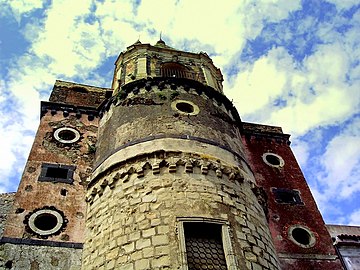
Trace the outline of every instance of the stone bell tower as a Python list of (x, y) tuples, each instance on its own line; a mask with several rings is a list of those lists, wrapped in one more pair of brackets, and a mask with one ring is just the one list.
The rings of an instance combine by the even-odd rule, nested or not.
[[(262, 193), (255, 183), (254, 175), (248, 163), (240, 132), (240, 118), (232, 104), (222, 93), (222, 74), (206, 53), (191, 53), (173, 49), (160, 40), (154, 46), (138, 42), (129, 47), (117, 59), (112, 87), (115, 92), (101, 107), (94, 167), (88, 184), (85, 240), (82, 265), (83, 269), (257, 269), (280, 269), (262, 203)], [(262, 261), (251, 259), (261, 253)]]
[(41, 269), (58, 270), (119, 269), (123, 270), (162, 269), (200, 270), (205, 269), (235, 270), (239, 269), (258, 270), (262, 269), (307, 270), (344, 269), (334, 248), (329, 234), (309, 188), (289, 145), (289, 136), (279, 127), (243, 122), (232, 104), (224, 95), (222, 89), (222, 74), (206, 53), (193, 53), (176, 50), (160, 40), (154, 46), (137, 42), (120, 54), (117, 60), (111, 89), (56, 80), (49, 102), (41, 102), (41, 115), (40, 124), (16, 195), (4, 194), (13, 200), (12, 206), (0, 199), (0, 217), (0, 269)]

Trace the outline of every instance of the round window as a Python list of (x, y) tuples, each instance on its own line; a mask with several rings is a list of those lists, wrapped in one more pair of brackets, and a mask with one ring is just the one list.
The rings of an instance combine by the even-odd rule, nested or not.
[(47, 236), (58, 234), (66, 225), (67, 221), (61, 211), (57, 210), (53, 207), (50, 209), (38, 209), (26, 216), (25, 221), (24, 221), (27, 226), (27, 231), (46, 239)]
[(176, 104), (176, 108), (181, 111), (185, 113), (192, 113), (194, 112), (194, 108), (191, 104), (183, 102), (180, 102)]
[(55, 228), (58, 222), (58, 220), (56, 216), (52, 214), (46, 213), (38, 215), (34, 220), (34, 223), (35, 227), (43, 231), (47, 231), (51, 230)]
[(68, 144), (76, 142), (80, 139), (80, 134), (76, 129), (68, 127), (63, 127), (55, 130), (54, 134), (54, 138), (58, 141), (62, 143)]
[(189, 101), (183, 100), (174, 100), (171, 105), (172, 109), (180, 113), (180, 114), (189, 115), (197, 115), (199, 112), (200, 111), (198, 106), (193, 103)]
[(264, 153), (262, 157), (265, 163), (270, 166), (275, 167), (283, 167), (285, 163), (281, 156), (278, 155), (273, 153)]
[(304, 248), (309, 248), (315, 245), (315, 237), (313, 233), (307, 228), (303, 226), (297, 225), (295, 225), (289, 228), (289, 238), (296, 244)]

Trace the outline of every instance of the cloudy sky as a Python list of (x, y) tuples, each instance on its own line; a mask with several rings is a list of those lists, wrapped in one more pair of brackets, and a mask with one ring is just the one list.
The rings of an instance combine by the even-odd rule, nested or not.
[(120, 52), (139, 39), (144, 43), (154, 44), (159, 38), (160, 31), (167, 44), (178, 49), (196, 52), (206, 51), (224, 74), (224, 91), (237, 107), (243, 121), (247, 121), (282, 126), (284, 132), (292, 134), (292, 147), (306, 177), (326, 222), (331, 223), (360, 225), (360, 5), (358, 0), (224, 0), (220, 1), (180, 0), (95, 1), (53, 0), (0, 0), (0, 192), (16, 191), (39, 121), (40, 100), (47, 100), (56, 78), (110, 88), (114, 61)]

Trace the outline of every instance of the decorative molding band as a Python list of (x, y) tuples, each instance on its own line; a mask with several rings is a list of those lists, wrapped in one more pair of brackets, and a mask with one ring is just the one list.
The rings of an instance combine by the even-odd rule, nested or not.
[(234, 118), (236, 123), (240, 124), (241, 120), (239, 115), (236, 109), (230, 100), (224, 95), (213, 88), (207, 85), (205, 85), (195, 80), (183, 78), (159, 77), (155, 77), (151, 78), (137, 80), (133, 82), (123, 85), (118, 93), (110, 98), (104, 103), (101, 105), (99, 114), (101, 118), (105, 112), (109, 110), (112, 105), (117, 105), (121, 101), (126, 99), (129, 93), (131, 93), (135, 95), (139, 94), (141, 89), (148, 91), (154, 90), (155, 88), (161, 91), (164, 89), (169, 89), (176, 90), (177, 88), (182, 87), (188, 93), (191, 89), (199, 95), (203, 94), (206, 95), (209, 99), (213, 99), (219, 106), (222, 104), (225, 106), (226, 110), (231, 112), (231, 114)]
[(245, 138), (247, 140), (251, 140), (255, 138), (257, 140), (270, 140), (280, 144), (285, 144), (289, 145), (291, 144), (290, 139), (289, 141), (290, 135), (288, 134), (281, 134), (269, 132), (256, 132), (252, 131), (242, 130), (241, 132)]
[(56, 247), (67, 248), (82, 249), (83, 247), (83, 243), (68, 242), (48, 241), (39, 240), (31, 239), (15, 238), (7, 237), (4, 237), (0, 238), (0, 244), (4, 244), (7, 243), (17, 245), (22, 245), (41, 246), (45, 246)]
[(212, 174), (220, 178), (233, 182), (237, 181), (241, 183), (246, 182), (250, 184), (253, 189), (256, 185), (246, 173), (238, 167), (227, 166), (217, 161), (189, 153), (175, 152), (165, 152), (161, 150), (150, 154), (145, 154), (128, 159), (115, 165), (104, 172), (98, 175), (88, 183), (88, 190), (86, 198), (87, 202), (92, 203), (96, 195), (101, 196), (106, 187), (114, 189), (117, 183), (120, 181), (124, 183), (128, 182), (130, 175), (136, 174), (138, 178), (144, 177), (148, 173), (152, 173), (154, 175), (161, 175), (165, 173), (173, 174), (179, 171), (179, 167), (183, 166), (183, 173), (191, 174), (196, 173), (206, 175), (212, 171)]
[(96, 117), (98, 117), (98, 111), (97, 109), (93, 107), (77, 106), (67, 104), (42, 101), (41, 102), (41, 111), (40, 118), (42, 118), (49, 110), (53, 116), (54, 115), (58, 112), (58, 111), (63, 112), (64, 117), (68, 117), (70, 113), (75, 113), (77, 118), (81, 118), (82, 113), (83, 114), (88, 115), (88, 118), (91, 122)]
[(205, 143), (211, 145), (216, 146), (231, 153), (246, 163), (248, 163), (247, 162), (243, 156), (237, 152), (233, 151), (230, 147), (220, 144), (218, 142), (199, 137), (188, 135), (181, 135), (161, 134), (157, 134), (159, 135), (154, 135), (147, 137), (131, 141), (122, 145), (119, 147), (113, 150), (103, 158), (95, 163), (93, 169), (94, 172), (104, 161), (117, 152), (131, 146), (142, 143), (154, 140), (161, 139), (169, 139), (167, 138), (176, 139), (180, 139), (196, 141), (201, 143)]

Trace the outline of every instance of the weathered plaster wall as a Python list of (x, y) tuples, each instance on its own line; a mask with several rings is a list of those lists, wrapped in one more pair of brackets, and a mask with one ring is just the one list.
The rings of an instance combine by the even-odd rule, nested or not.
[[(289, 145), (288, 136), (275, 128), (267, 128), (261, 125), (257, 128), (253, 127), (244, 130), (244, 144), (248, 154), (249, 161), (254, 172), (257, 184), (263, 188), (267, 195), (269, 225), (277, 252), (283, 269), (342, 269), (340, 262), (337, 258), (335, 250), (332, 245), (332, 242), (321, 215), (305, 179)], [(302, 226), (310, 230), (313, 234), (315, 241), (314, 245), (306, 247), (296, 244), (291, 240), (289, 231), (290, 227), (296, 225)], [(302, 202), (301, 204), (281, 203), (277, 202), (272, 188), (281, 188), (298, 191)], [(272, 153), (280, 156), (284, 161), (284, 166), (270, 166), (264, 162), (263, 153)]]
[[(85, 115), (79, 119), (72, 114), (65, 118), (61, 112), (53, 115), (49, 112), (43, 116), (27, 163), (15, 199), (14, 205), (4, 233), (6, 237), (37, 237), (26, 232), (24, 222), (25, 216), (34, 210), (47, 206), (53, 206), (64, 213), (68, 221), (65, 231), (58, 235), (51, 236), (47, 239), (58, 241), (82, 242), (85, 212), (85, 206), (84, 197), (85, 195), (84, 186), (86, 178), (90, 174), (92, 161), (94, 154), (89, 145), (94, 145), (96, 141), (97, 120), (89, 121)], [(46, 163), (72, 165), (76, 166), (73, 178), (74, 182), (72, 184), (57, 182), (58, 183), (38, 181), (41, 171), (41, 164)], [(72, 127), (79, 131), (81, 135), (80, 140), (76, 143), (69, 145), (65, 145), (55, 140), (53, 136), (53, 131), (62, 126)], [(61, 194), (65, 189), (66, 195)]]

